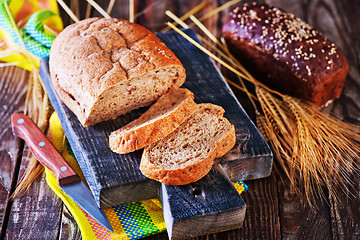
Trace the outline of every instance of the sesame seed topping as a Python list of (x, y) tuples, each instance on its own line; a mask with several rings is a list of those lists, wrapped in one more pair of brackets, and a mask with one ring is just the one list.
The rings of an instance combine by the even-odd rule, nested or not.
[(336, 48), (334, 47), (330, 49), (329, 55), (333, 55), (336, 54)]
[(252, 10), (249, 11), (250, 17), (252, 19), (257, 19), (258, 18), (257, 15), (256, 11)]
[(250, 45), (261, 51), (271, 53), (274, 59), (280, 60), (290, 66), (296, 74), (300, 76), (306, 82), (309, 76), (313, 76), (311, 68), (317, 69), (316, 64), (318, 64), (316, 58), (325, 58), (327, 65), (322, 67), (329, 69), (334, 63), (335, 57), (340, 58), (335, 44), (331, 43), (309, 25), (301, 19), (290, 13), (286, 13), (277, 8), (269, 8), (265, 5), (260, 5), (258, 8), (248, 4), (242, 6), (237, 8), (233, 11), (231, 23), (234, 25), (233, 32), (238, 34), (237, 37), (249, 42)]

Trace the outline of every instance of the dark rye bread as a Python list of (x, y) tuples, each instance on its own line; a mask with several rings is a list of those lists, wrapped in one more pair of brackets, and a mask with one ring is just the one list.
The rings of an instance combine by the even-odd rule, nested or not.
[(145, 147), (140, 164), (140, 169), (143, 174), (148, 177), (168, 185), (182, 185), (197, 181), (203, 177), (210, 171), (215, 159), (221, 157), (231, 149), (235, 143), (235, 128), (227, 119), (223, 117), (224, 111), (223, 107), (207, 103), (205, 104), (199, 104), (198, 110), (174, 131), (159, 141)]
[(162, 96), (143, 114), (137, 119), (133, 121), (121, 128), (111, 133), (109, 140), (109, 147), (115, 152), (122, 154), (128, 153), (142, 148), (150, 144), (159, 140), (172, 132), (182, 123), (194, 113), (198, 108), (197, 104), (194, 101), (194, 94), (190, 91), (184, 88), (180, 88), (171, 91)]
[(346, 57), (338, 47), (327, 39), (321, 34), (299, 18), (290, 13), (287, 13), (275, 7), (271, 7), (265, 4), (244, 4), (234, 9), (224, 24), (222, 30), (224, 38), (230, 50), (258, 80), (263, 82), (268, 86), (283, 93), (291, 95), (311, 102), (319, 106), (323, 106), (340, 96), (349, 67)]
[(71, 25), (64, 29), (57, 37), (52, 45), (50, 56), (50, 70), (52, 83), (61, 100), (72, 110), (84, 126), (89, 126), (104, 121), (112, 119), (138, 108), (149, 105), (161, 96), (171, 90), (179, 87), (185, 82), (185, 71), (181, 63), (171, 51), (153, 33), (141, 26), (119, 19), (90, 18)]

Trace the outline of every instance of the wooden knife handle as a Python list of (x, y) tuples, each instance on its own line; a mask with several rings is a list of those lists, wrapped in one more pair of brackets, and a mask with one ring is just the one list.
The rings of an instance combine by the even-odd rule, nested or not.
[(27, 143), (30, 148), (32, 152), (42, 164), (51, 170), (55, 175), (58, 180), (59, 185), (63, 185), (74, 182), (79, 181), (80, 177), (76, 173), (56, 149), (46, 137), (38, 127), (27, 115), (20, 113), (16, 113), (11, 115), (12, 128), (13, 134), (23, 139)]

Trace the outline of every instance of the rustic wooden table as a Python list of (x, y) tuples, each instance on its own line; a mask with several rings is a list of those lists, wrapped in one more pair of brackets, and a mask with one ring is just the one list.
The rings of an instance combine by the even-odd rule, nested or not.
[[(10, 115), (14, 112), (23, 109), (29, 73), (17, 67), (2, 67), (0, 71), (0, 117), (1, 121), (0, 130), (0, 201), (1, 239), (75, 239), (80, 238), (79, 230), (60, 200), (47, 186), (44, 177), (40, 177), (32, 186), (28, 192), (13, 201), (6, 201), (23, 175), (29, 161), (27, 145), (11, 134)], [(298, 197), (290, 195), (288, 187), (283, 185), (275, 172), (270, 177), (263, 179), (248, 181), (249, 191), (241, 195), (248, 206), (244, 223), (242, 228), (229, 231), (196, 238), (197, 239), (354, 239), (360, 239), (360, 176), (353, 174), (351, 178), (355, 187), (354, 196), (349, 198), (340, 192), (341, 204), (336, 204), (329, 195), (327, 203), (319, 201), (315, 210), (308, 207), (302, 207)], [(340, 116), (346, 120), (356, 124), (360, 124), (360, 27), (360, 1), (354, 0), (343, 1), (329, 0), (290, 0), (286, 1), (276, 0), (266, 0), (265, 2), (282, 8), (299, 16), (341, 47), (350, 62), (350, 69), (342, 95), (328, 109)], [(165, 21), (169, 20), (164, 13), (167, 9), (172, 10), (177, 16), (181, 16), (203, 0), (166, 0), (150, 0), (142, 1), (135, 1), (136, 22), (141, 24), (155, 32), (163, 28)], [(227, 14), (233, 7), (231, 7), (205, 21), (205, 25), (215, 34), (219, 36), (222, 23)], [(128, 0), (116, 0), (110, 16), (128, 19)], [(250, 117), (255, 116), (245, 96), (241, 92), (234, 90)], [(200, 16), (226, 2), (225, 0), (207, 1), (208, 5), (199, 13)], [(86, 1), (80, 1), (80, 13), (83, 19), (86, 11)], [(147, 238), (150, 239), (167, 239), (166, 232)], [(109, 1), (96, 1), (106, 9)], [(92, 9), (91, 16), (100, 16), (96, 11)], [(65, 24), (70, 23), (65, 16)]]

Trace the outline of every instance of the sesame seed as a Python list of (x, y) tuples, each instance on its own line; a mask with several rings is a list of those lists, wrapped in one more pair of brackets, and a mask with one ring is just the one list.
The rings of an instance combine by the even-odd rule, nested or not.
[(329, 55), (334, 55), (336, 52), (336, 48), (333, 47), (333, 49), (332, 47), (329, 53)]
[(256, 19), (257, 18), (257, 14), (256, 11), (252, 10), (249, 11), (250, 17), (252, 19)]

